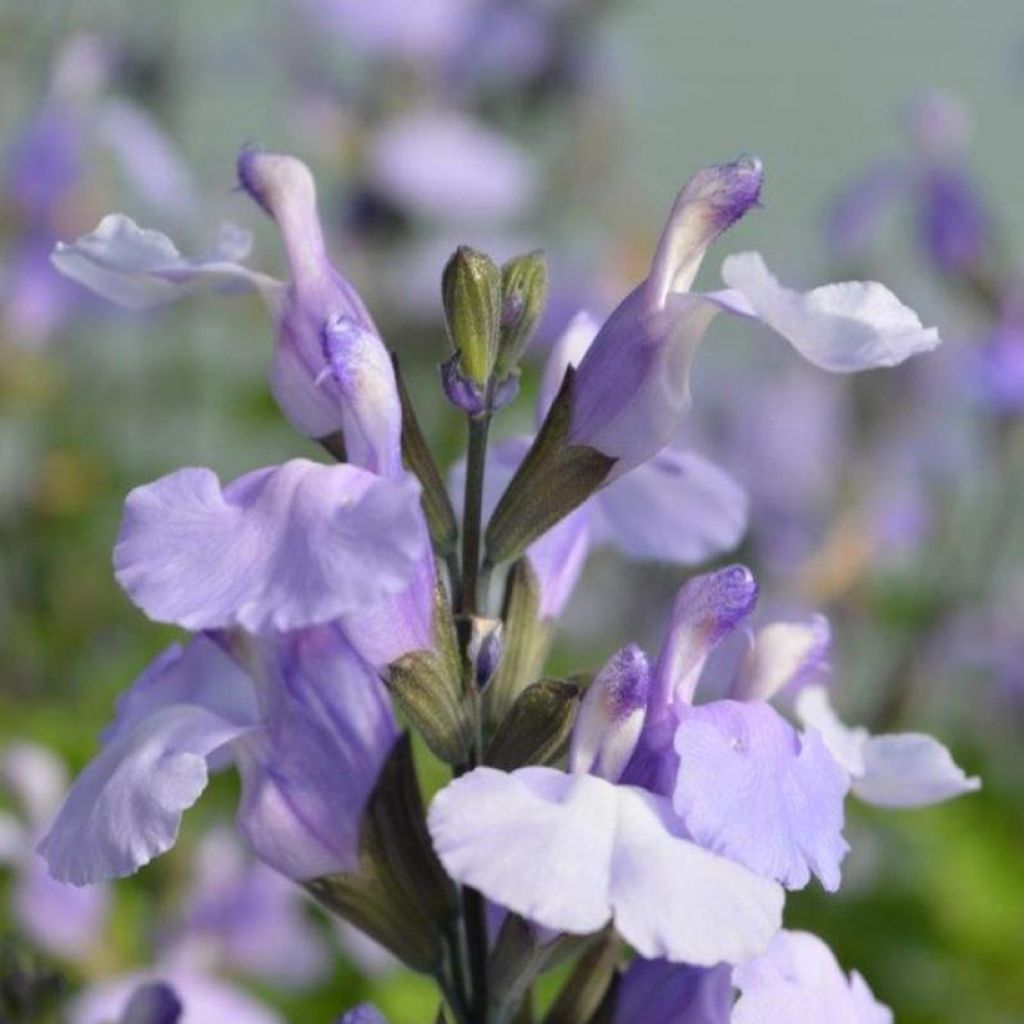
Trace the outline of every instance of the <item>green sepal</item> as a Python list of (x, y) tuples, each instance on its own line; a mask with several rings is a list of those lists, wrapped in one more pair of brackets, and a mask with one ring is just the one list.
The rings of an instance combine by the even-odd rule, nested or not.
[(445, 484), (418, 420), (402, 375), (397, 357), (393, 352), (391, 356), (401, 407), (401, 448), (404, 466), (417, 477), (421, 484), (421, 502), (435, 552), (439, 558), (445, 559), (454, 551), (458, 533), (457, 520)]
[(533, 444), (495, 508), (486, 530), (486, 560), (492, 565), (517, 557), (536, 539), (578, 507), (602, 486), (617, 460), (589, 446), (568, 445), (575, 371), (571, 366), (567, 371), (561, 387)]
[(403, 656), (389, 666), (386, 675), (386, 684), (399, 707), (436, 756), (450, 765), (461, 765), (465, 763), (475, 738), (473, 701), (477, 699), (476, 692), (465, 694), (463, 668), (447, 595), (439, 580), (435, 590), (434, 625), (435, 646), (433, 650), (416, 651)]
[(482, 388), (486, 387), (493, 370), (497, 353), (501, 312), (501, 272), (488, 256), (467, 246), (460, 246), (450, 258), (444, 269), (442, 279), (442, 297), (448, 332), (454, 349), (458, 354), (461, 373)]
[(353, 872), (342, 872), (305, 882), (306, 889), (325, 907), (356, 925), (414, 970), (438, 976), (445, 968), (445, 945), (442, 939), (458, 912), (457, 893), (434, 853), (426, 826), (423, 804), (416, 777), (408, 733), (401, 736), (384, 765), (365, 810), (360, 829), (358, 868)]
[(522, 559), (511, 568), (506, 580), (502, 614), (503, 627), (502, 656), (495, 674), (483, 693), (484, 733), (491, 734), (496, 730), (523, 690), (540, 677), (551, 643), (551, 627), (539, 619), (540, 589), (536, 575), (527, 559)]
[(541, 251), (534, 251), (507, 261), (501, 268), (502, 309), (495, 377), (502, 381), (515, 371), (522, 356), (531, 341), (547, 300), (548, 288), (548, 275), (546, 261)]
[(610, 927), (602, 935), (600, 942), (581, 956), (545, 1018), (543, 1024), (611, 1024), (614, 1014), (619, 976), (618, 968), (621, 958), (621, 940)]
[(531, 685), (524, 690), (501, 722), (488, 745), (485, 760), (488, 765), (506, 771), (529, 765), (554, 763), (565, 753), (582, 694), (581, 688), (571, 683), (553, 679), (545, 679)]

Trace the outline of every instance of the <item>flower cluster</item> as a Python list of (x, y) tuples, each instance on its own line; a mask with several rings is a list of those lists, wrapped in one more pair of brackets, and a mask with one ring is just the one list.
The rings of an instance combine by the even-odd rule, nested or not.
[[(444, 392), (467, 421), (468, 452), (444, 485), (395, 362), (358, 293), (328, 258), (311, 172), (294, 157), (248, 148), (238, 157), (238, 183), (281, 230), (291, 279), (279, 282), (234, 260), (191, 261), (167, 237), (112, 214), (91, 234), (55, 249), (55, 266), (99, 294), (131, 308), (155, 306), (201, 290), (256, 290), (267, 304), (276, 336), (269, 386), (288, 421), (337, 459), (330, 464), (298, 458), (223, 483), (210, 468), (182, 468), (129, 494), (114, 554), (116, 580), (148, 617), (192, 634), (159, 656), (121, 698), (100, 752), (74, 785), (40, 847), (54, 877), (80, 886), (131, 874), (175, 844), (182, 815), (201, 796), (211, 771), (234, 765), (242, 783), (236, 826), (253, 854), (436, 982), (458, 1024), (510, 1022), (529, 999), (538, 973), (569, 955), (581, 956), (558, 1000), (573, 1019), (618, 1022), (889, 1021), (859, 975), (845, 976), (820, 939), (781, 928), (785, 893), (817, 880), (830, 892), (840, 886), (846, 796), (885, 806), (926, 805), (976, 788), (937, 741), (918, 734), (877, 735), (844, 726), (828, 702), (829, 628), (823, 617), (760, 622), (755, 576), (740, 564), (693, 575), (679, 591), (657, 656), (627, 643), (592, 676), (545, 677), (546, 650), (592, 545), (614, 543), (626, 556), (692, 566), (734, 548), (746, 528), (746, 496), (729, 474), (675, 444), (690, 398), (690, 366), (702, 337), (720, 312), (769, 327), (818, 368), (841, 373), (894, 365), (937, 346), (939, 337), (880, 283), (845, 282), (801, 292), (782, 286), (756, 252), (727, 258), (722, 291), (692, 290), (707, 248), (759, 201), (762, 165), (752, 157), (698, 171), (678, 194), (647, 275), (601, 326), (582, 314), (552, 350), (540, 390), (537, 434), (488, 445), (489, 422), (515, 394), (522, 357), (542, 307), (547, 278), (535, 253), (497, 267), (486, 255), (460, 248), (444, 272), (443, 301), (454, 352), (443, 368)], [(404, 722), (453, 773), (424, 809)], [(724, 643), (745, 644), (745, 654), (724, 688), (704, 681), (708, 659)], [(352, 1024), (380, 1019), (365, 1005), (341, 1018)], [(497, 580), (505, 579), (500, 616), (491, 605)]]

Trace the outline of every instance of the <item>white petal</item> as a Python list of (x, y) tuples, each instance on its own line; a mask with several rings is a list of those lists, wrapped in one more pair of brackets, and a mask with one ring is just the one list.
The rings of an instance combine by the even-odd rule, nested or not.
[(53, 264), (59, 271), (110, 301), (131, 309), (147, 309), (171, 302), (195, 291), (229, 285), (245, 289), (259, 288), (269, 295), (277, 290), (276, 282), (239, 264), (225, 260), (193, 261), (181, 255), (170, 238), (160, 232), (144, 229), (122, 213), (105, 216), (94, 231), (71, 243), (58, 243), (51, 257)]
[(850, 728), (839, 719), (832, 706), (827, 689), (820, 685), (804, 687), (797, 697), (795, 704), (796, 715), (804, 726), (815, 729), (819, 733), (829, 752), (841, 767), (855, 779), (865, 774), (864, 748), (870, 734), (862, 727)]
[(744, 660), (737, 684), (736, 699), (769, 701), (789, 685), (807, 680), (812, 675), (826, 670), (828, 649), (831, 636), (829, 623), (823, 615), (815, 615), (804, 621), (774, 622), (758, 630)]
[(932, 350), (941, 342), (935, 328), (923, 328), (918, 315), (878, 282), (847, 282), (828, 285), (803, 293), (783, 287), (771, 273), (758, 253), (750, 252), (729, 256), (722, 265), (722, 278), (736, 293), (716, 293), (707, 297), (727, 311), (754, 316), (787, 339), (808, 361), (831, 372), (850, 372), (876, 367), (897, 365), (913, 355)]
[(946, 747), (929, 735), (907, 733), (871, 737), (864, 746), (865, 773), (854, 782), (853, 791), (861, 800), (881, 806), (902, 807), (923, 806), (943, 801), (980, 788), (980, 780), (966, 775), (955, 763)]

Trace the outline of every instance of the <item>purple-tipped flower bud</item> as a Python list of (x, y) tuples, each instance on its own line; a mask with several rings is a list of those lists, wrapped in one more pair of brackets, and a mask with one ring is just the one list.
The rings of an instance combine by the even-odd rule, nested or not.
[(695, 348), (716, 313), (715, 306), (687, 294), (709, 244), (758, 202), (762, 180), (762, 166), (755, 158), (743, 157), (732, 163), (705, 168), (696, 174), (678, 195), (659, 243), (648, 278), (620, 304), (603, 326), (577, 371), (569, 443), (590, 447), (617, 459), (609, 479), (614, 479), (650, 458), (670, 440), (689, 401), (689, 367)]
[(638, 646), (628, 645), (616, 653), (601, 670), (588, 689), (581, 705), (573, 731), (570, 756), (570, 768), (575, 774), (591, 773), (612, 782), (618, 780), (633, 754), (643, 729), (651, 674), (647, 657)]
[(503, 626), (501, 620), (473, 617), (471, 624), (471, 634), (468, 649), (468, 654), (474, 667), (475, 678), (479, 689), (485, 687), (497, 669), (503, 653)]
[(495, 373), (497, 380), (503, 380), (513, 373), (532, 339), (547, 299), (548, 278), (546, 261), (542, 252), (536, 251), (509, 260), (502, 266), (502, 299), (500, 335)]

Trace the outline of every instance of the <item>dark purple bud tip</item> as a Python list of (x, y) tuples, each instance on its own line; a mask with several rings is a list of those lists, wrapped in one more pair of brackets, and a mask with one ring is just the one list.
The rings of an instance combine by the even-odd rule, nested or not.
[(487, 408), (485, 389), (462, 372), (459, 353), (454, 353), (451, 357), (439, 365), (443, 390), (449, 401), (457, 408), (471, 416), (481, 415)]
[(711, 232), (717, 235), (733, 225), (759, 202), (763, 181), (763, 165), (758, 158), (748, 155), (743, 155), (731, 163), (710, 166), (697, 172), (686, 186), (685, 199), (687, 203), (700, 203), (705, 207), (710, 223)]
[(758, 596), (758, 586), (750, 568), (737, 564), (693, 579), (686, 584), (677, 599), (676, 608), (682, 616), (704, 635), (705, 642), (715, 645), (753, 612)]
[(165, 983), (159, 982), (145, 985), (135, 991), (121, 1017), (120, 1024), (179, 1024), (183, 1011), (183, 1006), (171, 987)]
[(610, 722), (622, 721), (637, 711), (646, 708), (650, 676), (650, 667), (646, 653), (635, 644), (630, 644), (615, 653), (600, 673), (599, 680), (605, 684), (602, 696), (606, 713)]

